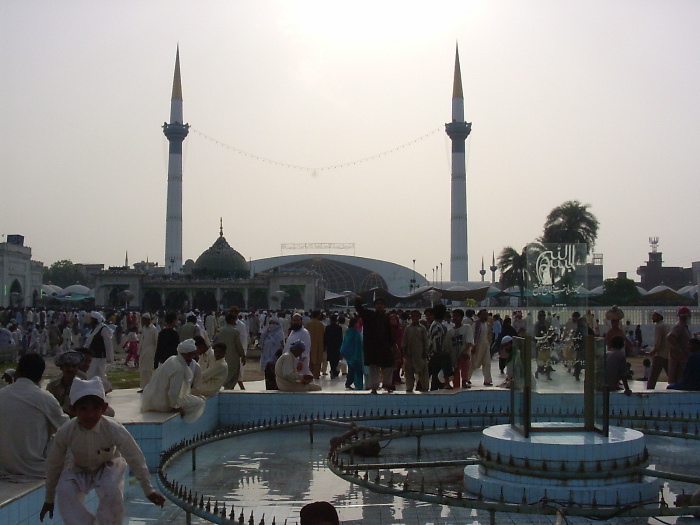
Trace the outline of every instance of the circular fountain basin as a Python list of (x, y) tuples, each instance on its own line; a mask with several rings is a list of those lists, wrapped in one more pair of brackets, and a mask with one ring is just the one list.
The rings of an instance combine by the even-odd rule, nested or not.
[(546, 424), (547, 430), (539, 430), (526, 439), (509, 425), (496, 425), (483, 430), (480, 448), (481, 464), (467, 466), (464, 471), (464, 484), (469, 492), (482, 495), (485, 499), (502, 500), (511, 503), (531, 503), (545, 498), (582, 505), (614, 506), (656, 501), (659, 489), (659, 480), (641, 474), (649, 464), (643, 434), (636, 430), (611, 426), (608, 437), (590, 431), (564, 430), (571, 424), (551, 422)]

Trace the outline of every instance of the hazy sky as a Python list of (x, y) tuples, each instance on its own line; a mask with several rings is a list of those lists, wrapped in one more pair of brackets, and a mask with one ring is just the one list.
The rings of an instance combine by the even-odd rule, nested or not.
[[(455, 42), (459, 42), (467, 121), (473, 122), (467, 153), (470, 279), (477, 280), (481, 260), (509, 245), (518, 248), (540, 236), (546, 215), (554, 207), (573, 198), (588, 204), (601, 223), (596, 252), (603, 253), (606, 278), (624, 270), (633, 278), (649, 252), (648, 236), (658, 236), (666, 264), (686, 266), (700, 258), (700, 232), (696, 223), (700, 168), (700, 1), (674, 1), (356, 1), (63, 1), (1, 0), (0, 5), (0, 147), (2, 200), (0, 234), (22, 233), (35, 258), (48, 265), (60, 259), (120, 266), (128, 249), (130, 263), (148, 259), (163, 264), (168, 145), (160, 127), (168, 118), (176, 44), (180, 45), (185, 120), (192, 126), (184, 144), (183, 259), (195, 259), (216, 240), (221, 216), (227, 241), (248, 259), (280, 255), (280, 243), (307, 242), (356, 243), (355, 255), (392, 261), (428, 274), (442, 262), (447, 280), (450, 255), (450, 144), (443, 127), (450, 118)], [(388, 151), (434, 131), (423, 140), (377, 159), (325, 171), (299, 170), (246, 157), (234, 149), (286, 164), (315, 168), (346, 163)]]

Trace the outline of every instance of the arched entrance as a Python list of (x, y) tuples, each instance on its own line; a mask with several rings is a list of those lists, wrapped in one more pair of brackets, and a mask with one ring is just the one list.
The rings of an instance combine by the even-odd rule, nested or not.
[(125, 304), (120, 297), (119, 293), (127, 289), (127, 287), (123, 285), (119, 285), (113, 287), (110, 291), (108, 298), (108, 305), (112, 307), (121, 308), (125, 306)]
[(161, 309), (163, 305), (160, 292), (153, 289), (145, 290), (144, 295), (142, 301), (142, 309), (153, 312)]
[(281, 308), (286, 310), (293, 309), (304, 309), (303, 293), (305, 286), (301, 285), (287, 285), (280, 288), (286, 293), (282, 301)]
[(245, 301), (243, 293), (241, 290), (229, 290), (223, 293), (222, 300), (222, 305), (225, 310), (232, 306), (236, 306), (242, 309), (246, 308), (245, 307)]
[(24, 298), (22, 287), (17, 279), (15, 279), (12, 284), (10, 288), (10, 307), (16, 307), (23, 306)]
[(249, 292), (248, 309), (267, 309), (269, 305), (268, 304), (268, 289), (250, 289)]
[(169, 293), (166, 297), (165, 301), (165, 305), (166, 309), (171, 310), (179, 310), (188, 308), (189, 300), (187, 295), (184, 291), (176, 290)]
[(193, 299), (193, 308), (205, 311), (212, 311), (217, 309), (217, 303), (215, 295), (213, 291), (207, 290), (203, 290), (196, 293)]

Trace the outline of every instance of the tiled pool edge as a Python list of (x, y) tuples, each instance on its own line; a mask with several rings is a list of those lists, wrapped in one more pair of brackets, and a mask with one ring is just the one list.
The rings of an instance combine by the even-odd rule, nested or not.
[[(156, 471), (161, 451), (180, 441), (220, 426), (303, 414), (317, 416), (364, 412), (376, 414), (395, 411), (415, 411), (416, 415), (444, 411), (508, 411), (510, 400), (509, 391), (489, 389), (458, 392), (450, 394), (384, 394), (377, 396), (361, 393), (298, 393), (242, 391), (224, 392), (208, 400), (203, 416), (193, 424), (185, 423), (180, 417), (172, 417), (162, 422), (130, 422), (123, 423), (142, 448), (150, 471)], [(646, 393), (637, 393), (629, 397), (616, 393), (611, 395), (610, 406), (612, 413), (646, 414), (664, 412), (694, 416), (700, 409), (700, 392), (657, 391)], [(37, 523), (45, 492), (43, 484), (0, 504), (0, 523), (23, 525)], [(573, 393), (548, 393), (535, 396), (533, 411), (547, 411), (547, 420), (556, 420), (559, 411), (564, 413), (582, 410), (582, 395)], [(94, 492), (87, 502), (93, 509), (96, 503)], [(63, 521), (55, 514), (52, 524), (61, 525)], [(126, 481), (127, 500), (132, 485)], [(436, 424), (441, 426), (445, 422), (438, 417)]]

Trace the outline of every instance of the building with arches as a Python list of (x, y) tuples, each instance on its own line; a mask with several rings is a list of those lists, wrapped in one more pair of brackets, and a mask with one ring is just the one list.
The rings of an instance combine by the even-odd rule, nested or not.
[(259, 259), (251, 262), (251, 269), (253, 273), (275, 271), (287, 272), (294, 271), (308, 271), (320, 274), (323, 279), (325, 289), (336, 294), (341, 294), (346, 291), (351, 291), (357, 293), (375, 288), (385, 289), (395, 295), (409, 295), (412, 290), (428, 284), (426, 279), (409, 268), (391, 262), (375, 259), (354, 256), (327, 254), (295, 254)]
[(302, 268), (279, 269), (275, 268), (252, 275), (248, 264), (242, 255), (228, 244), (220, 226), (219, 236), (210, 248), (204, 251), (195, 261), (187, 260), (183, 266), (183, 273), (175, 275), (165, 275), (154, 266), (142, 265), (137, 270), (126, 267), (112, 268), (96, 274), (95, 301), (98, 306), (117, 307), (129, 306), (153, 311), (163, 309), (175, 310), (186, 309), (198, 309), (208, 311), (237, 306), (243, 310), (258, 309), (299, 309), (310, 310), (322, 306), (325, 293), (323, 278), (319, 272)]
[(6, 242), (0, 243), (0, 306), (7, 307), (24, 307), (35, 306), (41, 297), (41, 293), (43, 270), (43, 263), (31, 260), (31, 248), (24, 246), (24, 237), (20, 235), (8, 235)]

